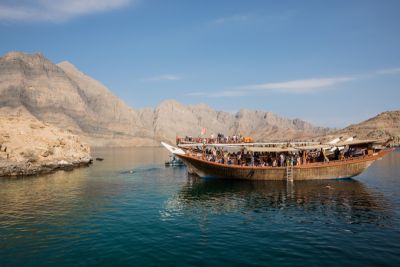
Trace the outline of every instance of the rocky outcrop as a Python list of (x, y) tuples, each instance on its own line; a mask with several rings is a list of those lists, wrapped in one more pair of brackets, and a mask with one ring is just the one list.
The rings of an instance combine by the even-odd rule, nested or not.
[(174, 142), (176, 136), (199, 136), (202, 129), (206, 129), (208, 135), (214, 133), (250, 135), (257, 140), (281, 140), (283, 135), (286, 139), (298, 139), (309, 138), (327, 133), (331, 129), (316, 127), (299, 119), (289, 119), (281, 117), (269, 112), (249, 110), (242, 110), (235, 114), (215, 110), (204, 104), (194, 105), (183, 105), (173, 100), (168, 100), (161, 103), (155, 108), (149, 108), (136, 110), (129, 107), (122, 101), (114, 95), (102, 84), (81, 72), (69, 62), (61, 62), (57, 66), (40, 54), (26, 54), (18, 52), (11, 52), (0, 58), (0, 109), (14, 109), (23, 108), (39, 120), (69, 131), (80, 136), (83, 140), (93, 146), (147, 146), (158, 145), (160, 140)]
[(70, 169), (78, 166), (87, 165), (91, 162), (90, 153), (90, 148), (86, 145), (80, 142), (78, 136), (72, 134), (67, 131), (59, 129), (46, 123), (39, 121), (23, 108), (14, 111), (3, 109), (0, 113), (0, 176), (9, 176), (32, 175), (46, 173), (59, 169)]
[(388, 140), (388, 144), (395, 146), (400, 145), (400, 110), (395, 111), (388, 111), (381, 113), (374, 117), (360, 123), (351, 125), (345, 128), (340, 130), (334, 131), (327, 135), (322, 137), (323, 140), (332, 139), (332, 138), (341, 136), (344, 137), (356, 136), (360, 139), (374, 139), (383, 141)]

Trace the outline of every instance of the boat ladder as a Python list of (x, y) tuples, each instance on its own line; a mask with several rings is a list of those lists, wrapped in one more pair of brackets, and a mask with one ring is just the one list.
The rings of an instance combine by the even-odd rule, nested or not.
[(287, 167), (286, 165), (286, 177), (287, 181), (293, 181), (293, 167), (292, 165), (288, 165)]

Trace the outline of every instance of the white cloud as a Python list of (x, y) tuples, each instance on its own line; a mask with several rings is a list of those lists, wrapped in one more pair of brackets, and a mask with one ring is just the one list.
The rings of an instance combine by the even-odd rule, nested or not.
[(0, 20), (17, 21), (46, 21), (59, 22), (68, 20), (76, 17), (95, 13), (104, 12), (114, 9), (120, 8), (136, 1), (134, 0), (34, 0), (32, 1), (21, 1), (17, 4), (9, 1), (0, 5)]
[(290, 92), (303, 93), (310, 92), (335, 85), (341, 83), (358, 79), (354, 76), (349, 76), (347, 77), (320, 78), (315, 78), (309, 79), (288, 81), (284, 82), (272, 83), (268, 83), (246, 86), (242, 88), (244, 89), (267, 90), (271, 90), (283, 92)]
[(180, 76), (171, 74), (163, 74), (165, 75), (160, 75), (152, 77), (143, 80), (146, 81), (177, 81), (183, 79)]
[(380, 75), (393, 74), (400, 74), (400, 68), (393, 68), (389, 69), (384, 69), (376, 71), (376, 74)]
[(400, 74), (400, 68), (393, 68), (391, 69), (384, 69), (375, 71), (371, 73), (367, 73), (360, 75), (340, 76), (336, 77), (316, 78), (296, 80), (292, 80), (281, 82), (267, 83), (248, 85), (223, 90), (208, 92), (195, 92), (186, 94), (189, 96), (220, 97), (234, 97), (258, 94), (261, 92), (272, 91), (284, 93), (296, 93), (300, 94), (317, 92), (326, 89), (332, 88), (340, 84), (353, 81), (368, 79), (383, 75), (393, 75)]
[(272, 91), (288, 93), (309, 93), (320, 90), (327, 87), (333, 86), (337, 84), (349, 81), (356, 80), (358, 76), (349, 76), (347, 77), (321, 78), (287, 81), (283, 82), (249, 85), (238, 87), (233, 88), (229, 90), (225, 90), (209, 92), (194, 92), (186, 94), (189, 96), (221, 97), (236, 97), (260, 93), (262, 91)]

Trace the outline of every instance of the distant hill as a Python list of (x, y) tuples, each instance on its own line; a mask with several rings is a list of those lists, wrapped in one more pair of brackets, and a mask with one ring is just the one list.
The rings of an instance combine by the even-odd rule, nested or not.
[(173, 100), (168, 100), (163, 102), (155, 109), (154, 116), (154, 125), (155, 136), (161, 139), (172, 140), (177, 135), (184, 135), (199, 136), (202, 127), (206, 128), (207, 135), (220, 133), (231, 134), (240, 134), (244, 136), (251, 136), (257, 141), (266, 140), (298, 139), (311, 138), (315, 136), (328, 133), (330, 129), (315, 126), (299, 119), (290, 119), (278, 116), (270, 112), (259, 111), (243, 109), (234, 114), (221, 111), (217, 111), (203, 104), (188, 106), (183, 105)]
[(250, 110), (242, 110), (235, 114), (215, 110), (204, 104), (194, 105), (183, 105), (173, 100), (167, 100), (159, 104), (156, 108), (134, 109), (128, 106), (121, 100), (110, 92), (104, 85), (79, 71), (75, 66), (68, 62), (62, 62), (56, 65), (40, 54), (27, 54), (19, 52), (11, 52), (0, 58), (0, 108), (16, 109), (23, 108), (38, 119), (80, 135), (87, 142), (94, 146), (115, 145), (158, 145), (161, 140), (174, 142), (177, 135), (182, 136), (186, 135), (199, 136), (202, 128), (207, 128), (207, 135), (221, 133), (232, 135), (238, 133), (251, 136), (257, 140), (274, 140), (311, 138), (329, 133), (332, 129), (314, 126), (302, 120), (284, 118), (270, 112)]
[(400, 109), (395, 111), (387, 111), (380, 114), (374, 117), (360, 123), (351, 125), (343, 129), (333, 132), (332, 135), (337, 136), (352, 136), (356, 135), (359, 139), (366, 139), (391, 140), (390, 143), (398, 145), (400, 142)]

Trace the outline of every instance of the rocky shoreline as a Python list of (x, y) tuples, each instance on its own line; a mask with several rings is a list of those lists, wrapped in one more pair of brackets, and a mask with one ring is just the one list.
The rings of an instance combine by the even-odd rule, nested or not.
[(72, 134), (68, 131), (59, 129), (54, 126), (41, 122), (21, 108), (14, 112), (8, 111), (4, 112), (0, 112), (0, 177), (11, 176), (26, 176), (50, 173), (59, 170), (70, 170), (78, 167), (87, 166), (92, 163), (89, 146), (81, 142), (78, 136)]
[(38, 164), (33, 164), (29, 162), (20, 162), (16, 163), (4, 161), (5, 160), (0, 160), (0, 177), (8, 177), (31, 176), (51, 173), (60, 170), (64, 170), (68, 171), (80, 167), (85, 167), (89, 166), (92, 162), (91, 158), (87, 159), (83, 159), (80, 161), (70, 162), (64, 161), (66, 160), (61, 160), (57, 162), (45, 162)]

